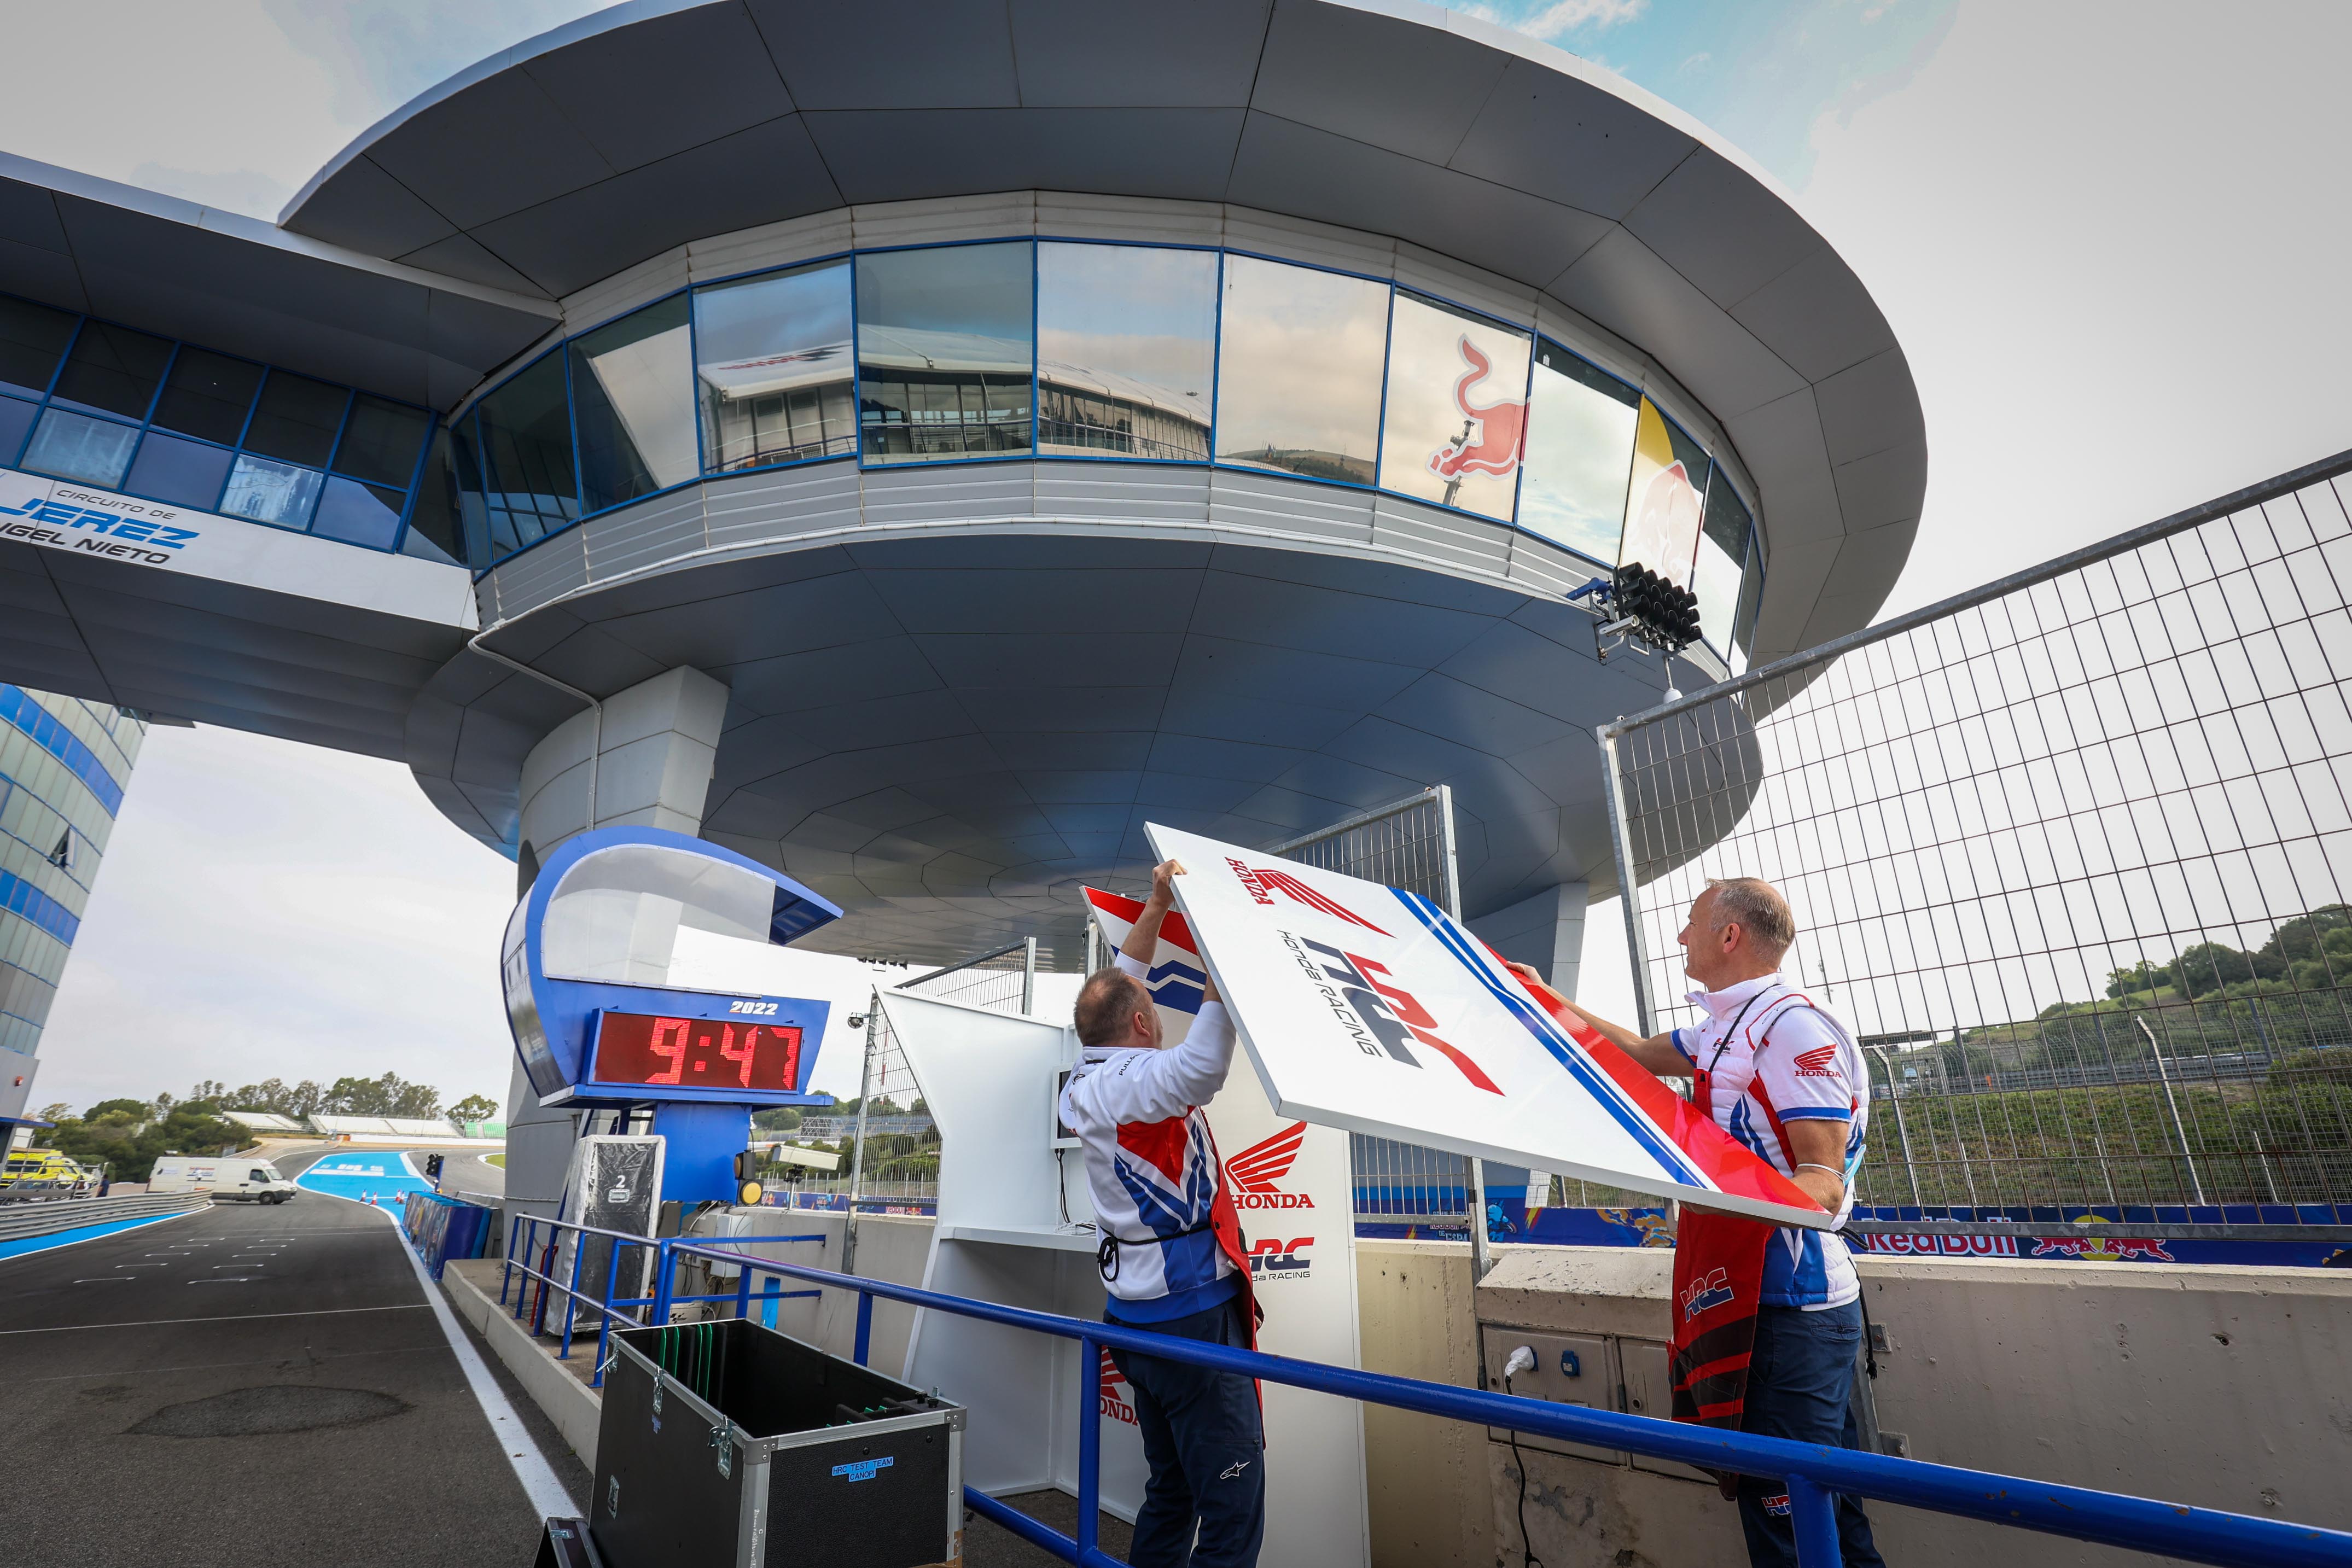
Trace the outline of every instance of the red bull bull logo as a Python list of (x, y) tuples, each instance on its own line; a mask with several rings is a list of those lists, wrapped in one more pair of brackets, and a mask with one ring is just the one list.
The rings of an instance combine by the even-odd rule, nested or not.
[(2059, 1256), (2088, 1260), (2177, 1261), (2163, 1241), (2153, 1238), (2102, 1237), (2080, 1238), (2044, 1238), (2039, 1239), (2031, 1257)]
[(1455, 406), (1465, 421), (1463, 434), (1430, 455), (1426, 469), (1441, 478), (1457, 481), (1466, 474), (1509, 475), (1519, 463), (1528, 406), (1524, 401), (1501, 400), (1483, 406), (1473, 402), (1470, 393), (1490, 376), (1493, 361), (1465, 334), (1458, 340), (1458, 350), (1468, 370), (1456, 381), (1453, 394)]

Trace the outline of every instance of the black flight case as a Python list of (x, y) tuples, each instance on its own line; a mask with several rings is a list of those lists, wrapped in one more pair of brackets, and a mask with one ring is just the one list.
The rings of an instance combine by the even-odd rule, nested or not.
[(613, 1336), (613, 1360), (606, 1373), (588, 1531), (604, 1568), (921, 1568), (961, 1563), (963, 1408), (745, 1319), (625, 1330)]

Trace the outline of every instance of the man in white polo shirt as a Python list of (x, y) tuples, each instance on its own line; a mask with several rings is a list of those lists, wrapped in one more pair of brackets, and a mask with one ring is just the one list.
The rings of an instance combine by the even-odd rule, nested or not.
[[(1681, 936), (1700, 1022), (1648, 1039), (1557, 998), (1642, 1065), (1661, 1077), (1695, 1077), (1694, 1097), (1725, 1131), (1786, 1176), (1842, 1224), (1852, 1207), (1852, 1182), (1864, 1159), (1868, 1084), (1859, 1046), (1848, 1028), (1780, 975), (1780, 965), (1797, 935), (1790, 909), (1777, 889), (1758, 878), (1714, 881), (1693, 904)], [(1763, 1250), (1751, 1348), (1743, 1359), (1731, 1350), (1698, 1370), (1690, 1399), (1678, 1399), (1675, 1416), (1801, 1441), (1852, 1448), (1859, 1441), (1850, 1399), (1863, 1327), (1859, 1282), (1845, 1245), (1834, 1233), (1794, 1228), (1748, 1228), (1732, 1220), (1711, 1235), (1761, 1234)], [(1740, 1477), (1736, 1490), (1750, 1559), (1759, 1568), (1793, 1568), (1797, 1562), (1786, 1487), (1778, 1480)], [(1838, 1498), (1841, 1544), (1845, 1568), (1884, 1568), (1865, 1516), (1854, 1498)], [(1533, 990), (1543, 982), (1532, 970), (1512, 965)]]

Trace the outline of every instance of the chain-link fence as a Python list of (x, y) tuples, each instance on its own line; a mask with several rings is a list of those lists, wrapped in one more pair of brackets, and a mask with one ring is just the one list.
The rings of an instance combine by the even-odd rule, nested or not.
[[(1459, 885), (1450, 789), (1442, 785), (1355, 814), (1334, 824), (1268, 847), (1268, 853), (1420, 894), (1459, 916)], [(1357, 1217), (1372, 1221), (1466, 1228), (1473, 1203), (1474, 1163), (1459, 1155), (1354, 1133), (1349, 1136)]]
[(2352, 1204), (2352, 515), (2349, 453), (1780, 663), (1601, 731), (1643, 1028), (1692, 1022), (1676, 938), (1687, 908), (1710, 877), (1763, 876), (1788, 895), (1801, 933), (1783, 971), (1856, 1027), (1870, 1057), (1873, 1122), (1860, 1201), (1905, 1207)]

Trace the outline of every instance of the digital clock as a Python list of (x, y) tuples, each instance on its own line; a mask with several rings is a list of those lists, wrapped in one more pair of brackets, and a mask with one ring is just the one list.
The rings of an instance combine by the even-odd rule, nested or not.
[(694, 1018), (604, 1010), (600, 1013), (587, 1079), (592, 1084), (710, 1092), (712, 1098), (756, 1098), (799, 1091), (802, 1073), (803, 1030), (797, 1025), (760, 1021), (751, 1018)]

